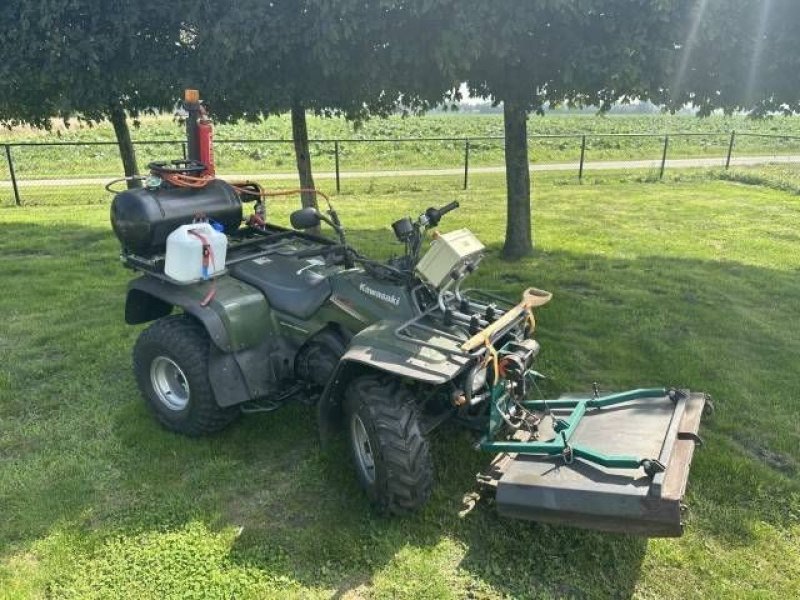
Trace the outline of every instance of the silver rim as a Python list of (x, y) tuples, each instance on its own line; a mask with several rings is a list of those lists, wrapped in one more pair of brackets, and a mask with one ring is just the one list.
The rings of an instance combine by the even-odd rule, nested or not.
[(185, 409), (189, 402), (190, 392), (188, 382), (181, 368), (171, 359), (165, 356), (159, 356), (152, 361), (150, 371), (151, 383), (157, 397), (164, 406), (170, 410), (177, 411)]
[(358, 467), (369, 483), (373, 483), (375, 479), (375, 463), (368, 435), (365, 427), (361, 419), (358, 415), (353, 415), (351, 422), (351, 436)]

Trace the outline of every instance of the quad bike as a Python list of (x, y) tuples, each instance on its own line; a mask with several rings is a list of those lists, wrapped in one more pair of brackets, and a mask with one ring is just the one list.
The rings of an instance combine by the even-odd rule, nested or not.
[[(610, 394), (592, 393), (549, 400), (532, 398), (540, 375), (534, 368), (540, 346), (534, 338), (534, 309), (550, 301), (551, 294), (529, 287), (516, 302), (462, 286), (486, 253), (480, 241), (466, 229), (434, 235), (429, 249), (423, 253), (427, 233), (459, 206), (456, 201), (391, 224), (406, 252), (383, 263), (364, 256), (350, 245), (335, 209), (302, 208), (291, 215), (291, 229), (267, 221), (267, 193), (255, 183), (229, 183), (214, 177), (210, 138), (201, 103), (192, 95), (186, 101), (189, 159), (172, 163), (152, 163), (145, 187), (118, 192), (112, 202), (111, 223), (121, 243), (123, 263), (141, 274), (129, 284), (124, 315), (128, 324), (153, 323), (140, 334), (133, 352), (136, 381), (155, 417), (167, 428), (193, 437), (221, 430), (243, 413), (273, 410), (292, 400), (315, 403), (323, 436), (340, 429), (348, 436), (357, 478), (374, 506), (396, 515), (419, 509), (429, 498), (435, 478), (428, 436), (447, 420), (480, 432), (477, 447), (496, 456), (476, 481), (494, 496), (501, 515), (652, 536), (672, 536), (682, 534), (682, 504), (701, 416), (710, 406), (705, 395), (679, 389), (649, 388)], [(334, 230), (335, 241), (315, 232), (323, 222)], [(255, 209), (242, 227), (242, 206), (254, 201)], [(170, 260), (182, 275), (170, 276)]]

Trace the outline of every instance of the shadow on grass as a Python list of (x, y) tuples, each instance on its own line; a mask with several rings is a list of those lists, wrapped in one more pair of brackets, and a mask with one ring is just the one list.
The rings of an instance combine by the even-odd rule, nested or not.
[[(214, 531), (235, 528), (237, 533), (226, 562), (344, 594), (361, 586), (376, 586), (400, 593), (448, 591), (455, 563), (460, 587), (514, 596), (632, 596), (647, 546), (643, 539), (500, 519), (488, 504), (460, 520), (461, 495), (473, 489), (474, 476), (491, 458), (474, 452), (469, 434), (445, 427), (433, 440), (439, 484), (430, 503), (420, 514), (401, 519), (375, 516), (355, 482), (343, 442), (324, 452), (317, 441), (314, 410), (296, 404), (277, 413), (248, 417), (218, 436), (192, 441), (161, 430), (145, 411), (130, 373), (129, 354), (136, 332), (121, 321), (126, 272), (94, 277), (94, 260), (77, 260), (87, 249), (113, 258), (115, 241), (97, 230), (71, 227), (69, 235), (43, 227), (3, 225), (7, 247), (27, 253), (31, 237), (63, 249), (54, 255), (27, 254), (24, 270), (4, 270), (19, 258), (2, 256), (6, 294), (0, 305), (18, 316), (3, 325), (0, 348), (8, 400), (2, 401), (4, 462), (0, 496), (12, 515), (1, 527), (2, 543), (25, 544), (62, 527), (87, 540), (78, 545), (86, 552), (104, 552), (104, 539), (175, 529), (198, 520)], [(773, 499), (800, 497), (800, 485), (787, 475), (800, 458), (791, 419), (799, 409), (792, 376), (800, 349), (800, 331), (791, 301), (800, 295), (799, 273), (736, 264), (651, 256), (626, 259), (541, 251), (532, 259), (509, 265), (489, 258), (475, 277), (474, 285), (516, 296), (528, 283), (555, 291), (555, 301), (539, 312), (540, 369), (553, 377), (554, 390), (585, 389), (598, 380), (605, 389), (661, 384), (700, 388), (718, 398), (716, 418), (706, 426), (709, 444), (697, 454), (691, 478), (689, 527), (732, 545), (748, 545), (756, 522), (783, 528), (796, 523), (797, 505)], [(353, 231), (366, 250), (385, 241), (388, 231)], [(780, 469), (764, 458), (766, 451), (782, 460)], [(50, 286), (59, 292), (43, 298), (36, 290)]]

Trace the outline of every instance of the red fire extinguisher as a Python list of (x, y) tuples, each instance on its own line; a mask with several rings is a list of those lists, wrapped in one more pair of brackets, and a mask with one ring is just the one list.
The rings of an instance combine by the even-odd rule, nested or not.
[(204, 113), (198, 121), (197, 126), (199, 153), (199, 159), (206, 167), (205, 175), (215, 176), (215, 170), (213, 144), (213, 127), (211, 121)]

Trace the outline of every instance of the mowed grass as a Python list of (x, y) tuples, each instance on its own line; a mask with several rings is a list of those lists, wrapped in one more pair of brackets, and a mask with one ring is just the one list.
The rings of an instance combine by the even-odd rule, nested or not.
[[(664, 133), (689, 132), (697, 135), (669, 138), (669, 157), (722, 157), (726, 155), (732, 129), (738, 132), (735, 155), (800, 154), (800, 139), (748, 136), (743, 133), (800, 136), (800, 117), (776, 117), (757, 121), (740, 116), (715, 116), (705, 119), (681, 115), (567, 115), (550, 113), (543, 117), (532, 116), (529, 121), (529, 134), (567, 137), (531, 138), (530, 160), (537, 163), (578, 161), (581, 150), (581, 134), (587, 134), (586, 161), (624, 159), (659, 160), (662, 154)], [(502, 139), (476, 139), (503, 136), (502, 115), (448, 114), (435, 113), (419, 117), (373, 118), (357, 128), (341, 118), (308, 117), (309, 137), (314, 140), (310, 147), (311, 160), (317, 170), (333, 171), (335, 164), (335, 139), (345, 140), (338, 146), (341, 171), (458, 167), (464, 164), (465, 138), (471, 138), (470, 164), (474, 166), (496, 166), (504, 164)], [(290, 119), (284, 114), (256, 124), (243, 122), (217, 125), (215, 156), (220, 173), (292, 172), (295, 168)], [(114, 176), (121, 174), (121, 163), (115, 145), (101, 146), (90, 145), (13, 147), (13, 158), (19, 179)], [(181, 126), (170, 116), (144, 117), (132, 133), (134, 140), (176, 141), (165, 145), (138, 145), (137, 152), (141, 169), (150, 161), (182, 156), (180, 141), (186, 137)], [(58, 124), (51, 133), (22, 128), (0, 131), (0, 142), (114, 142), (113, 130), (107, 122), (90, 128), (74, 122), (68, 129)], [(638, 137), (596, 137), (592, 134), (629, 134), (650, 134)], [(0, 181), (9, 179), (5, 160), (0, 160)], [(257, 139), (286, 140), (282, 143), (260, 143), (244, 141)], [(437, 141), (418, 141), (413, 138), (454, 138)], [(376, 138), (389, 141), (369, 142), (357, 141)], [(391, 141), (409, 137), (408, 141)]]
[[(707, 445), (696, 454), (690, 481), (686, 534), (678, 540), (647, 540), (502, 519), (485, 503), (461, 520), (461, 495), (474, 489), (473, 476), (490, 458), (473, 450), (469, 434), (447, 427), (433, 438), (438, 487), (425, 511), (404, 519), (373, 515), (355, 482), (343, 443), (324, 450), (318, 442), (314, 410), (298, 406), (243, 419), (218, 436), (193, 441), (164, 431), (147, 413), (130, 372), (130, 351), (141, 328), (125, 326), (122, 315), (126, 281), (133, 275), (119, 266), (105, 205), (39, 206), (0, 209), (0, 510), (0, 597), (105, 598), (463, 598), (637, 597), (642, 598), (739, 597), (791, 598), (800, 596), (800, 395), (796, 368), (800, 349), (800, 198), (787, 192), (739, 183), (692, 178), (661, 184), (605, 174), (586, 185), (552, 185), (538, 177), (534, 202), (537, 253), (518, 263), (498, 260), (504, 225), (502, 177), (478, 177), (472, 190), (459, 193), (448, 179), (364, 183), (333, 199), (356, 245), (383, 256), (400, 251), (389, 230), (391, 220), (458, 197), (463, 208), (447, 217), (442, 229), (470, 227), (491, 250), (473, 284), (515, 295), (530, 284), (554, 291), (554, 302), (539, 311), (540, 369), (551, 376), (550, 391), (583, 390), (596, 380), (604, 389), (666, 384), (712, 393), (718, 411), (701, 429)], [(271, 216), (283, 223), (296, 200), (272, 202)]]

